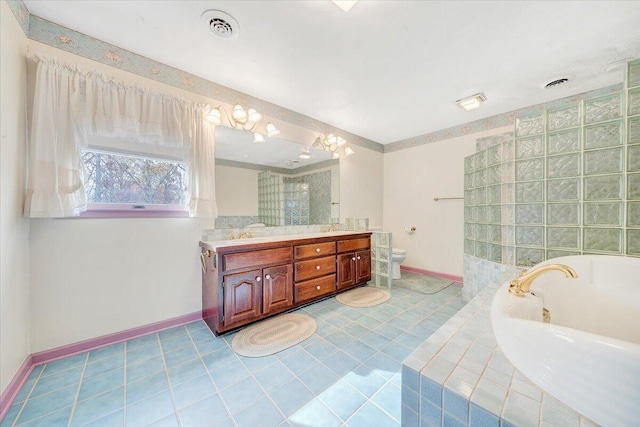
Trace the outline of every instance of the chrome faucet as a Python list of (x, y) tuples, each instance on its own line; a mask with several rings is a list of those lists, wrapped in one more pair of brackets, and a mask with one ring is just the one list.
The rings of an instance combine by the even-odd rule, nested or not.
[(529, 289), (532, 283), (536, 278), (545, 273), (551, 271), (560, 271), (564, 273), (567, 278), (578, 278), (577, 273), (571, 268), (562, 264), (550, 264), (548, 265), (541, 266), (535, 269), (522, 271), (519, 276), (511, 281), (509, 287), (509, 292), (514, 295), (522, 297), (529, 292)]

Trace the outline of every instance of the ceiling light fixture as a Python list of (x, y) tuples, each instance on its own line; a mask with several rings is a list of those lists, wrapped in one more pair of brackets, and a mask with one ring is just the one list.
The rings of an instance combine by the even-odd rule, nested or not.
[(332, 152), (332, 159), (339, 159), (340, 157), (339, 148), (340, 150), (343, 146), (345, 155), (349, 155), (355, 152), (348, 146), (344, 146), (347, 142), (346, 140), (339, 136), (329, 133), (324, 139), (321, 134), (317, 137), (311, 147), (317, 149)]
[(352, 7), (356, 4), (358, 0), (332, 0), (333, 3), (345, 12), (349, 12)]
[(482, 102), (486, 101), (486, 96), (482, 93), (477, 93), (477, 94), (457, 100), (456, 103), (462, 108), (467, 111), (479, 108)]
[[(234, 128), (249, 132), (254, 132), (254, 142), (264, 142), (264, 138), (260, 133), (256, 131), (256, 127), (263, 119), (262, 115), (252, 108), (245, 109), (242, 105), (237, 104), (233, 107), (233, 111), (230, 115), (226, 108), (225, 110), (221, 105), (211, 109), (209, 113), (204, 118), (209, 122), (218, 125), (225, 123)], [(275, 137), (281, 133), (271, 122), (266, 122), (266, 133), (268, 137)]]

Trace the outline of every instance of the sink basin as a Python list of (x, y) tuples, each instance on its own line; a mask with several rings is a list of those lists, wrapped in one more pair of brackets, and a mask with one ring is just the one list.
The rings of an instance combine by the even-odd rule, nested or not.
[[(532, 295), (519, 297), (508, 293), (509, 282), (504, 283), (497, 291), (491, 306), (491, 321), (496, 340), (502, 351), (512, 364), (535, 384), (581, 414), (604, 426), (637, 425), (640, 415), (640, 315), (640, 259), (627, 257), (584, 255), (557, 258), (543, 262), (533, 268), (548, 264), (563, 264), (573, 268), (579, 274), (577, 279), (566, 279), (563, 273), (555, 271), (546, 273), (536, 279), (531, 286)], [(542, 323), (541, 307), (547, 308), (550, 315), (550, 323)]]

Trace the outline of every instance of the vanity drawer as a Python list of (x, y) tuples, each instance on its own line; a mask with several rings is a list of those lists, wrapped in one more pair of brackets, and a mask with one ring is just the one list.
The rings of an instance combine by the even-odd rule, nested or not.
[(370, 238), (359, 238), (357, 239), (345, 240), (341, 240), (337, 242), (337, 250), (339, 253), (364, 249), (370, 249)]
[(223, 255), (223, 270), (225, 271), (242, 269), (247, 268), (255, 268), (268, 265), (287, 264), (292, 263), (292, 251), (291, 247), (278, 248), (261, 250), (257, 250), (228, 254)]
[(326, 257), (318, 258), (305, 261), (296, 262), (294, 267), (295, 273), (295, 281), (300, 281), (322, 276), (332, 273), (335, 273), (336, 269), (336, 260), (335, 256), (330, 256)]
[(332, 273), (332, 275), (306, 281), (297, 283), (294, 286), (294, 301), (296, 303), (309, 300), (314, 299), (333, 292), (336, 290), (336, 275)]
[(294, 247), (294, 259), (302, 259), (323, 256), (334, 254), (336, 250), (336, 242), (328, 242), (326, 243), (322, 243), (303, 245), (299, 245)]

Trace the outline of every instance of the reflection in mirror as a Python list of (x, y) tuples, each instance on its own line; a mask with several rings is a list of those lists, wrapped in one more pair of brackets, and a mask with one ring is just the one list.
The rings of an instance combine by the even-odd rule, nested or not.
[(216, 126), (216, 197), (219, 215), (216, 221), (216, 228), (242, 228), (252, 224), (263, 224), (272, 226), (339, 223), (339, 159), (331, 160), (331, 152), (313, 149), (301, 144), (276, 138), (268, 138), (263, 142), (254, 141), (254, 134), (222, 126)]

